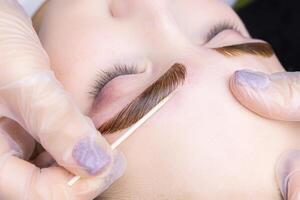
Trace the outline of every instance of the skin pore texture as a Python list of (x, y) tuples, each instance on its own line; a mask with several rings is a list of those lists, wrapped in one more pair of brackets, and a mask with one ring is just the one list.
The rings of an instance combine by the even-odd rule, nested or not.
[[(65, 88), (75, 100), (82, 112), (91, 117), (97, 128), (112, 118), (157, 80), (176, 63), (184, 65), (186, 69), (185, 83), (180, 86), (174, 97), (158, 112), (119, 147), (128, 159), (128, 167), (125, 175), (97, 199), (144, 199), (148, 200), (159, 199), (186, 199), (193, 200), (204, 199), (213, 200), (217, 199), (274, 200), (281, 199), (275, 175), (276, 160), (286, 150), (299, 147), (297, 133), (300, 127), (295, 123), (287, 123), (268, 120), (253, 114), (238, 103), (229, 91), (229, 77), (237, 70), (246, 68), (270, 73), (284, 70), (275, 55), (270, 54), (268, 48), (262, 49), (267, 55), (261, 55), (250, 45), (238, 45), (242, 48), (247, 49), (248, 53), (236, 53), (232, 45), (264, 41), (251, 39), (242, 23), (232, 9), (220, 1), (213, 0), (102, 0), (50, 0), (40, 11), (33, 20), (43, 45), (50, 56), (54, 72)], [(118, 76), (107, 82), (100, 92), (93, 86), (102, 79), (103, 72), (114, 72), (116, 66), (126, 66), (131, 73)], [(111, 143), (120, 136), (119, 132), (105, 135), (106, 139)], [(228, 55), (220, 52), (220, 47), (232, 53)]]

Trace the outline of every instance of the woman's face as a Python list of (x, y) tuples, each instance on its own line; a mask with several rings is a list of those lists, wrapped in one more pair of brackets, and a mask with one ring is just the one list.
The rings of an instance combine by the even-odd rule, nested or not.
[[(66, 0), (51, 0), (45, 8), (45, 13), (39, 27), (39, 35), (44, 46), (50, 57), (53, 69), (56, 75), (84, 113), (91, 117), (97, 128), (113, 117), (167, 71), (175, 62), (184, 65), (187, 71), (185, 82), (168, 103), (119, 147), (128, 158), (128, 167), (125, 175), (103, 194), (101, 199), (226, 199), (243, 199), (272, 200), (280, 198), (274, 172), (276, 159), (285, 150), (295, 146), (297, 128), (295, 124), (270, 121), (257, 116), (242, 107), (232, 96), (228, 87), (228, 79), (234, 71), (245, 68), (263, 71), (267, 73), (284, 70), (275, 56), (264, 56), (245, 53), (225, 55), (213, 48), (258, 41), (250, 38), (242, 23), (233, 10), (220, 1), (212, 0), (89, 0), (82, 1)], [(120, 131), (105, 136), (110, 143), (120, 136)], [(107, 76), (107, 73), (118, 76)]]

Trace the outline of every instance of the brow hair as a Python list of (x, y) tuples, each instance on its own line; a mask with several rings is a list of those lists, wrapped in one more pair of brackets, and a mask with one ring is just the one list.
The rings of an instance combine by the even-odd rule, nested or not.
[(123, 109), (115, 116), (100, 126), (99, 131), (103, 134), (107, 134), (122, 130), (127, 128), (134, 124), (139, 120), (146, 114), (155, 106), (162, 100), (175, 90), (178, 86), (183, 84), (186, 76), (186, 70), (185, 66), (181, 64), (176, 63), (165, 73), (156, 81), (152, 84), (142, 93), (137, 97)]
[(234, 45), (217, 48), (213, 49), (220, 53), (224, 55), (229, 57), (240, 56), (244, 54), (248, 54), (257, 56), (268, 57), (272, 57), (270, 56), (274, 55), (274, 51), (271, 45), (267, 43), (259, 42), (255, 42), (257, 43), (247, 43)]

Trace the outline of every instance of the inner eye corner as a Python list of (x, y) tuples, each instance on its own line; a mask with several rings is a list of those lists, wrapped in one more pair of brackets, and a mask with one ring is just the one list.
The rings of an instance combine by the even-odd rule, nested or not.
[(152, 71), (153, 69), (153, 65), (151, 61), (148, 60), (144, 61), (133, 62), (129, 65), (127, 65), (132, 67), (134, 72), (136, 72), (133, 74), (139, 74), (148, 73)]

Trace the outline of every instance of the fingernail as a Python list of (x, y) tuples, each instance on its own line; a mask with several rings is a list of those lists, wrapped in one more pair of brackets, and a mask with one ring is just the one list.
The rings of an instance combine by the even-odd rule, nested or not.
[(114, 158), (113, 163), (111, 170), (107, 176), (106, 175), (105, 182), (105, 187), (104, 191), (106, 189), (113, 183), (123, 175), (125, 171), (127, 166), (127, 162), (125, 157), (122, 152), (118, 152)]
[(279, 186), (281, 192), (285, 200), (286, 198), (287, 200), (288, 191), (288, 187), (289, 181), (292, 175), (295, 173), (300, 171), (300, 150), (291, 150), (281, 155), (276, 165), (276, 171), (277, 179)]
[(235, 72), (235, 79), (236, 83), (241, 84), (239, 85), (250, 87), (254, 89), (263, 89), (267, 88), (270, 82), (270, 81), (269, 77), (265, 74), (260, 72), (256, 72), (248, 70), (241, 70)]
[(90, 138), (86, 138), (82, 140), (77, 144), (75, 146), (73, 149), (72, 154), (73, 157), (79, 165), (85, 169), (89, 174), (94, 175), (95, 175), (102, 171), (108, 166), (111, 161), (111, 158), (106, 152), (100, 145), (96, 143), (96, 141)]

